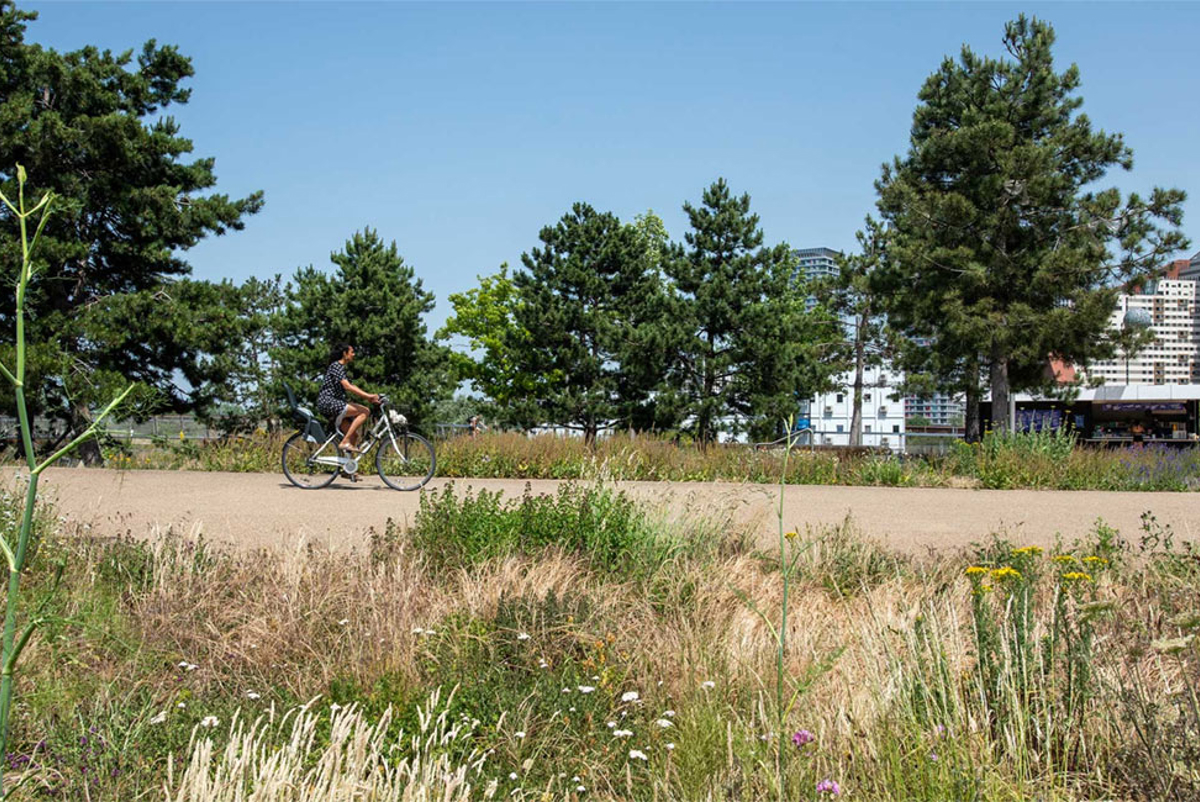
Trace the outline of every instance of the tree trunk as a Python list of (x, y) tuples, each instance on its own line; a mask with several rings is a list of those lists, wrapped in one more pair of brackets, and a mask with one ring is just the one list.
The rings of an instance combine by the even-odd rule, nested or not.
[(980, 394), (977, 386), (970, 386), (965, 393), (965, 435), (964, 439), (969, 443), (981, 442), (982, 436)]
[[(97, 437), (91, 437), (79, 444), (75, 450), (75, 454), (85, 466), (98, 466), (104, 463)], [(92, 423), (91, 411), (85, 405), (72, 403), (70, 407), (70, 418), (69, 423), (71, 431), (78, 433), (85, 431)]]
[(849, 446), (854, 447), (862, 447), (862, 420), (863, 384), (865, 353), (865, 345), (862, 340), (860, 327), (860, 335), (856, 338), (855, 349), (855, 370), (853, 390), (852, 417), (850, 425), (850, 435)]
[(1010, 403), (1009, 366), (1007, 359), (997, 351), (993, 349), (989, 372), (991, 395), (992, 401), (991, 430), (1000, 433), (1006, 433), (1010, 431), (1009, 409)]

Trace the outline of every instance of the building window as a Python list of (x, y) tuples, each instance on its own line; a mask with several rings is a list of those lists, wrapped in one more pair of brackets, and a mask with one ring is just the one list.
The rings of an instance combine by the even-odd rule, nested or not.
[(865, 432), (869, 433), (873, 430), (870, 424), (866, 424), (865, 427)]
[(871, 401), (871, 395), (872, 394), (868, 393), (864, 395), (864, 401)]
[(836, 395), (836, 403), (843, 403), (844, 399), (844, 395), (840, 393)]
[(836, 432), (839, 433), (843, 433), (844, 431), (844, 427), (842, 424), (838, 424), (837, 426), (836, 424)]
[(892, 427), (892, 432), (895, 433), (899, 433), (900, 429), (899, 425), (895, 423)]

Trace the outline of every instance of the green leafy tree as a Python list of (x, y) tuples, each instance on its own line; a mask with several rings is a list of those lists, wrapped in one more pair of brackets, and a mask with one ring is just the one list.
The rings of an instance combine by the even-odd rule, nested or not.
[(723, 178), (704, 190), (701, 205), (683, 204), (692, 229), (685, 234), (686, 247), (677, 245), (666, 269), (678, 299), (672, 318), (680, 329), (678, 349), (668, 374), (669, 392), (687, 431), (701, 444), (713, 443), (719, 431), (748, 431), (759, 439), (778, 435), (781, 421), (794, 414), (800, 401), (827, 386), (834, 367), (820, 354), (823, 344), (841, 337), (836, 320), (822, 308), (807, 312), (805, 290), (794, 280), (795, 264), (787, 244), (765, 247), (758, 216), (750, 212), (750, 195), (733, 196)]
[(368, 391), (388, 394), (394, 405), (416, 423), (426, 421), (433, 404), (452, 393), (455, 383), (446, 346), (428, 338), (423, 318), (434, 306), (434, 296), (425, 290), (411, 267), (405, 264), (394, 242), (388, 245), (369, 227), (347, 241), (343, 250), (330, 255), (336, 269), (329, 276), (310, 266), (299, 270), (285, 291), (286, 303), (276, 322), (278, 345), (272, 355), (278, 365), (279, 375), (304, 396), (315, 400), (334, 343), (347, 342), (359, 351), (351, 371), (354, 383)]
[(527, 370), (521, 359), (523, 351), (531, 347), (534, 337), (516, 320), (520, 299), (516, 286), (509, 274), (509, 265), (504, 262), (496, 275), (478, 278), (479, 286), (464, 293), (451, 294), (448, 299), (454, 311), (437, 334), (439, 338), (464, 337), (470, 353), (452, 353), (452, 359), (457, 374), (470, 382), (471, 387), (487, 399), (487, 415), (492, 420), (518, 426), (529, 426), (536, 423), (536, 409), (529, 401), (544, 395), (559, 378), (557, 374), (536, 374)]
[(983, 58), (964, 46), (958, 61), (947, 58), (920, 90), (907, 155), (884, 167), (877, 185), (879, 210), (895, 234), (889, 245), (889, 321), (927, 343), (927, 366), (945, 390), (966, 389), (969, 401), (979, 396), (975, 377), (986, 370), (997, 428), (1006, 429), (1010, 392), (1046, 386), (1045, 362), (1052, 356), (1081, 365), (1112, 356), (1117, 344), (1107, 325), (1121, 290), (1154, 276), (1167, 255), (1188, 245), (1179, 230), (1184, 192), (1156, 187), (1146, 199), (1134, 193), (1123, 199), (1117, 188), (1094, 189), (1112, 167), (1132, 168), (1133, 154), (1120, 135), (1095, 130), (1081, 108), (1079, 69), (1055, 70), (1052, 53), (1055, 36), (1050, 24), (1023, 16), (1005, 26), (1003, 42), (1009, 58)]
[(598, 433), (631, 420), (634, 410), (646, 402), (649, 390), (625, 374), (624, 368), (649, 341), (639, 334), (661, 293), (658, 278), (649, 268), (646, 245), (635, 226), (625, 225), (612, 213), (599, 213), (585, 203), (577, 203), (556, 225), (543, 228), (539, 236), (543, 246), (521, 256), (525, 269), (513, 277), (519, 298), (513, 312), (517, 332), (533, 333), (526, 346), (515, 353), (522, 373), (538, 377), (540, 392), (530, 399), (530, 419), (553, 423), (581, 431), (590, 443)]
[[(126, 305), (145, 313), (125, 320), (128, 330), (145, 329), (131, 339), (147, 340), (159, 331), (162, 312), (151, 303), (166, 281), (186, 276), (190, 269), (181, 254), (207, 236), (243, 228), (244, 217), (260, 210), (261, 192), (239, 199), (204, 193), (216, 184), (213, 158), (186, 159), (193, 149), (165, 108), (188, 102), (190, 91), (181, 84), (194, 73), (190, 60), (174, 48), (147, 41), (135, 59), (131, 50), (117, 55), (91, 46), (67, 54), (25, 42), (26, 23), (37, 17), (4, 0), (0, 5), (0, 165), (24, 164), (34, 178), (28, 189), (34, 193), (52, 192), (61, 199), (39, 242), (38, 263), (27, 301), (31, 339), (29, 359), (33, 377), (56, 376), (31, 401), (41, 412), (66, 418), (75, 432), (87, 428), (92, 408), (113, 393), (129, 357), (120, 348), (126, 337), (94, 337), (108, 313), (100, 310), (98, 322), (89, 313), (99, 305), (130, 295), (144, 294)], [(171, 361), (176, 355), (193, 353), (186, 344), (140, 348), (139, 356), (149, 360), (138, 379), (148, 381), (175, 408), (194, 406), (202, 399), (174, 382), (175, 371), (188, 367)], [(20, 264), (20, 246), (7, 226), (0, 233), (0, 270), (15, 276)], [(16, 192), (16, 173), (0, 169), (0, 186), (8, 193)], [(0, 312), (0, 325), (13, 331), (11, 311)], [(82, 455), (95, 460), (99, 453), (92, 444)]]

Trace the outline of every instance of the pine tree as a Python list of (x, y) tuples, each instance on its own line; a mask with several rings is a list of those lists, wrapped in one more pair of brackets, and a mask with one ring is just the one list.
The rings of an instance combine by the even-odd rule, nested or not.
[(645, 400), (646, 392), (637, 382), (629, 382), (623, 368), (644, 342), (638, 332), (658, 294), (657, 278), (648, 270), (645, 247), (635, 228), (624, 224), (612, 213), (600, 213), (585, 203), (578, 203), (554, 225), (543, 228), (539, 236), (542, 246), (522, 255), (524, 269), (513, 276), (520, 300), (514, 311), (517, 328), (533, 335), (529, 345), (518, 353), (520, 372), (537, 377), (540, 392), (529, 404), (531, 422), (552, 423), (578, 430), (591, 442), (599, 433), (629, 420), (632, 409)]
[[(190, 283), (173, 289), (169, 284), (191, 271), (181, 254), (207, 236), (243, 228), (244, 218), (262, 208), (261, 192), (236, 201), (222, 194), (203, 194), (216, 184), (213, 158), (185, 159), (193, 149), (173, 118), (162, 113), (173, 104), (186, 104), (191, 92), (181, 84), (194, 73), (191, 62), (175, 48), (147, 41), (134, 62), (133, 51), (117, 54), (88, 47), (68, 54), (24, 42), (26, 23), (37, 15), (19, 10), (6, 0), (0, 3), (0, 179), (6, 192), (16, 192), (15, 164), (23, 163), (32, 179), (25, 191), (34, 197), (51, 190), (61, 199), (39, 243), (38, 279), (30, 289), (30, 341), (41, 344), (29, 358), (42, 374), (63, 376), (63, 380), (39, 387), (38, 411), (67, 418), (77, 432), (90, 420), (90, 406), (110, 397), (128, 361), (122, 349), (153, 334), (178, 336), (178, 341), (138, 350), (147, 361), (133, 377), (153, 384), (168, 406), (179, 409), (197, 406), (206, 391), (189, 392), (174, 381), (179, 372), (204, 373), (194, 334), (186, 325), (199, 317), (165, 301), (157, 311), (151, 302), (189, 294), (212, 295)], [(14, 276), (21, 252), (8, 224), (0, 227), (0, 268)], [(143, 314), (126, 317), (115, 330), (106, 326), (116, 319), (106, 305), (139, 309)], [(99, 459), (93, 442), (81, 452), (85, 459)], [(0, 310), (0, 325), (11, 328), (10, 313)], [(215, 333), (209, 340), (219, 349), (223, 342)]]
[(320, 381), (329, 363), (332, 345), (344, 342), (354, 346), (358, 354), (350, 370), (353, 382), (367, 391), (387, 394), (394, 406), (418, 424), (426, 420), (434, 402), (450, 395), (455, 384), (445, 346), (429, 339), (423, 318), (434, 306), (434, 295), (423, 290), (421, 281), (399, 255), (395, 242), (386, 245), (374, 230), (367, 228), (348, 239), (343, 250), (330, 255), (336, 270), (329, 276), (310, 266), (299, 270), (286, 290), (287, 302), (277, 322), (279, 346), (274, 355), (282, 378), (308, 399), (315, 399)]
[(683, 204), (692, 229), (685, 234), (686, 246), (677, 246), (665, 269), (679, 298), (672, 319), (680, 329), (678, 351), (669, 372), (668, 384), (685, 429), (702, 446), (714, 442), (719, 431), (749, 431), (756, 437), (769, 437), (779, 431), (782, 420), (796, 412), (799, 402), (827, 385), (832, 368), (818, 356), (819, 343), (841, 337), (834, 320), (820, 311), (806, 312), (806, 298), (795, 280), (795, 264), (787, 244), (765, 247), (758, 216), (750, 212), (750, 195), (733, 196), (723, 178), (705, 190), (700, 205)]
[(885, 166), (877, 186), (879, 211), (894, 230), (888, 260), (892, 298), (888, 310), (890, 322), (933, 344), (927, 364), (946, 388), (965, 387), (970, 395), (977, 370), (987, 370), (996, 428), (1006, 429), (1009, 393), (1046, 385), (1044, 366), (1051, 355), (1081, 365), (1113, 355), (1114, 341), (1107, 333), (1108, 320), (1122, 289), (1153, 276), (1165, 257), (1188, 244), (1179, 231), (1183, 191), (1154, 188), (1147, 200), (1133, 193), (1123, 201), (1118, 189), (1091, 189), (1112, 167), (1132, 168), (1133, 154), (1120, 135), (1095, 130), (1081, 108), (1079, 69), (1073, 66), (1056, 73), (1052, 53), (1055, 35), (1049, 24), (1022, 16), (1006, 25), (1003, 40), (1008, 59), (981, 58), (965, 46), (958, 61), (947, 58), (921, 89), (907, 155)]

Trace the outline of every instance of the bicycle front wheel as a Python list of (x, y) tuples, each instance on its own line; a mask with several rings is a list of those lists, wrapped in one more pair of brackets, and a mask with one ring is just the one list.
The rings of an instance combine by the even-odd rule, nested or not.
[(432, 478), (436, 465), (434, 449), (430, 442), (421, 436), (410, 432), (396, 434), (394, 440), (384, 438), (378, 449), (375, 462), (378, 474), (388, 486), (401, 491), (409, 491), (421, 488)]
[[(334, 481), (338, 473), (338, 466), (314, 462), (313, 458), (323, 444), (312, 443), (306, 439), (304, 433), (298, 432), (290, 437), (284, 445), (282, 455), (282, 466), (286, 477), (295, 485), (303, 489), (316, 489), (325, 487)], [(331, 457), (334, 453), (331, 447), (327, 452)]]

